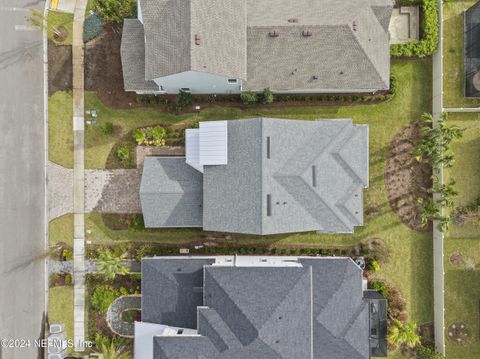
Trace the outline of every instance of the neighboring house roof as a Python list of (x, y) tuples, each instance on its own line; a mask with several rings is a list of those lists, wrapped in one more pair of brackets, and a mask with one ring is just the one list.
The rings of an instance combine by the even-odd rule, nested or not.
[(352, 232), (354, 226), (363, 225), (363, 188), (368, 187), (368, 127), (364, 125), (353, 125), (351, 120), (330, 120), (308, 121), (259, 118), (244, 120), (228, 121), (228, 164), (223, 166), (204, 166), (203, 185), (203, 229), (208, 230), (256, 234), (270, 234), (306, 231), (339, 232)]
[[(156, 301), (144, 300), (142, 304), (142, 320), (163, 324), (163, 314), (153, 319), (150, 313), (157, 311), (164, 313), (174, 308), (176, 312), (184, 311), (191, 313), (193, 309), (184, 305), (195, 305), (197, 335), (161, 335), (154, 338), (154, 359), (189, 358), (227, 359), (245, 358), (256, 359), (308, 358), (351, 359), (369, 358), (371, 352), (370, 313), (369, 304), (373, 300), (385, 306), (378, 306), (378, 315), (386, 320), (386, 299), (371, 299), (363, 296), (362, 271), (348, 258), (323, 258), (289, 257), (287, 263), (297, 262), (300, 266), (283, 266), (281, 262), (288, 259), (274, 259), (279, 263), (274, 266), (255, 265), (249, 266), (225, 265), (212, 258), (201, 258), (209, 261), (203, 268), (201, 277), (195, 269), (196, 281), (190, 282), (182, 277), (201, 265), (201, 259), (185, 258), (166, 258), (159, 257), (142, 260), (142, 293)], [(183, 296), (188, 295), (188, 285), (190, 292), (198, 293), (203, 287), (203, 299), (187, 303)], [(177, 281), (176, 288), (183, 288), (176, 292), (170, 284)], [(181, 327), (180, 323), (170, 320), (172, 326)], [(174, 274), (178, 268), (183, 269), (178, 276)], [(188, 261), (196, 261), (192, 268)], [(165, 294), (162, 286), (168, 287)]]
[(197, 307), (203, 305), (203, 266), (213, 264), (215, 259), (203, 258), (195, 258), (187, 261), (181, 258), (176, 259), (172, 258), (167, 261), (152, 258), (142, 260), (142, 321), (162, 324), (175, 327), (179, 327), (195, 329), (197, 324)]
[(143, 25), (138, 19), (125, 19), (123, 26), (121, 48), (121, 56), (124, 84), (125, 91), (158, 91), (159, 89), (155, 82), (145, 80), (145, 51), (144, 30)]
[(238, 78), (246, 79), (246, 0), (140, 0), (145, 30), (145, 61), (145, 78), (152, 79), (191, 70)]
[[(390, 60), (388, 26), (393, 6), (393, 0), (317, 0), (279, 1), (263, 0), (140, 0), (140, 6), (145, 32), (145, 56), (144, 79), (150, 80), (187, 71), (196, 71), (245, 80), (244, 87), (253, 90), (263, 90), (266, 86), (276, 90), (321, 90), (344, 91), (350, 89), (370, 91), (389, 88)], [(127, 72), (134, 63), (126, 63)]]
[(146, 157), (144, 163), (143, 172), (140, 189), (140, 196), (144, 220), (146, 227), (202, 227), (202, 175), (197, 171), (185, 163), (185, 157)]
[(259, 91), (266, 87), (278, 90), (301, 89), (329, 89), (333, 90), (356, 89), (385, 89), (389, 88), (390, 66), (389, 39), (388, 26), (393, 6), (392, 0), (350, 0), (346, 1), (330, 0), (313, 1), (307, 0), (300, 0), (293, 2), (289, 0), (276, 1), (274, 7), (271, 0), (248, 0), (247, 60), (248, 68), (245, 88)]

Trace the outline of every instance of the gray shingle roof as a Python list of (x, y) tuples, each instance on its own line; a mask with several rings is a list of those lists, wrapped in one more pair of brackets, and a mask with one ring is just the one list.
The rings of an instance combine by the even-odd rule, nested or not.
[[(228, 121), (228, 164), (224, 166), (205, 166), (203, 185), (203, 226), (205, 230), (258, 234), (270, 234), (318, 230), (324, 232), (352, 232), (354, 226), (363, 225), (363, 188), (368, 186), (368, 127), (364, 125), (353, 125), (351, 120), (331, 120), (311, 121), (264, 119)], [(267, 158), (267, 136), (270, 142), (270, 158)], [(268, 212), (268, 195), (270, 199), (270, 216)]]
[[(272, 0), (140, 0), (145, 30), (145, 79), (152, 79), (192, 70), (247, 80), (243, 87), (254, 90), (261, 90), (267, 86), (275, 90), (330, 90), (335, 91), (387, 89), (389, 85), (390, 63), (388, 26), (393, 6), (393, 0), (319, 0), (313, 2), (309, 0), (281, 0), (272, 5)], [(303, 31), (311, 31), (311, 36), (302, 36)], [(133, 62), (126, 62), (126, 66), (135, 66)], [(278, 37), (268, 36), (274, 32), (278, 33)]]
[[(203, 305), (198, 305), (198, 336), (156, 337), (154, 344), (154, 358), (163, 359), (177, 358), (188, 359), (200, 358), (217, 359), (247, 358), (252, 359), (315, 358), (344, 359), (364, 359), (370, 357), (370, 324), (369, 299), (364, 299), (362, 289), (362, 272), (350, 258), (310, 258), (302, 257), (297, 259), (303, 267), (232, 267), (206, 264), (204, 268), (203, 295)], [(189, 258), (172, 260), (159, 257), (145, 260), (151, 266), (153, 262), (166, 262), (162, 267), (156, 266), (161, 285), (154, 284), (155, 276), (150, 273), (142, 279), (142, 291), (148, 290), (149, 286), (160, 287), (163, 283), (163, 270), (168, 270), (167, 276), (176, 267), (193, 260)], [(142, 308), (142, 320), (157, 320), (155, 318), (144, 319), (144, 312), (153, 311), (146, 305), (170, 306), (168, 295), (162, 295), (156, 303), (143, 301)], [(386, 313), (385, 300), (379, 304), (380, 311)], [(142, 269), (148, 269), (144, 262)]]
[(246, 4), (244, 0), (140, 0), (145, 30), (146, 49), (145, 56), (146, 62), (145, 73), (146, 79), (152, 79), (190, 70), (204, 72), (237, 78), (246, 78)]
[(202, 227), (202, 175), (191, 167), (185, 163), (185, 157), (148, 157), (145, 158), (140, 191), (140, 196), (145, 225), (149, 227)]
[(121, 47), (121, 56), (124, 84), (125, 91), (142, 91), (158, 91), (159, 89), (154, 81), (145, 81), (145, 50), (144, 29), (142, 23), (136, 19), (124, 19)]
[(171, 258), (166, 259), (150, 258), (144, 258), (142, 261), (142, 320), (146, 322), (159, 323), (171, 326), (181, 327), (195, 329), (197, 326), (197, 307), (203, 305), (203, 266), (212, 264), (214, 259), (198, 258), (188, 260)]

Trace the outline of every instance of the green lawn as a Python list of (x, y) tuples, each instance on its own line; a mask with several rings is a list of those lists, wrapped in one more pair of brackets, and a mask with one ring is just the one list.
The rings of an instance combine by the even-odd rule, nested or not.
[(446, 2), (443, 6), (443, 33), (444, 39), (443, 43), (444, 67), (444, 79), (443, 83), (444, 89), (444, 107), (475, 107), (480, 106), (480, 99), (468, 99), (464, 98), (463, 52), (464, 42), (463, 36), (464, 24), (464, 11), (476, 3), (476, 1), (452, 1)]
[(69, 168), (73, 168), (73, 128), (72, 124), (73, 112), (73, 102), (71, 93), (63, 92), (57, 92), (49, 97), (48, 106), (49, 119), (48, 128), (49, 146), (48, 150), (49, 154), (49, 160), (65, 167)]
[[(57, 287), (49, 288), (48, 318), (49, 324), (56, 323), (64, 324), (67, 338), (73, 340), (73, 310), (74, 306), (73, 291), (73, 286), (61, 286)], [(72, 351), (69, 349), (70, 353)]]
[(66, 214), (49, 222), (49, 245), (51, 246), (55, 245), (59, 243), (65, 243), (73, 247), (73, 230), (74, 226), (73, 219), (74, 218), (73, 214)]
[[(460, 252), (463, 258), (474, 262), (478, 265), (480, 261), (480, 225), (471, 224), (463, 226), (452, 225), (445, 239), (445, 286), (446, 326), (459, 321), (466, 323), (470, 331), (470, 338), (466, 344), (457, 344), (447, 338), (447, 358), (471, 359), (480, 357), (479, 319), (480, 313), (480, 270), (469, 270), (463, 266), (454, 266), (448, 261), (453, 252)], [(453, 168), (446, 171), (446, 179), (453, 178), (457, 181), (456, 189), (460, 193), (456, 201), (458, 205), (464, 205), (476, 199), (480, 194), (480, 164), (479, 160), (480, 148), (480, 114), (450, 114), (448, 122), (466, 129), (463, 138), (454, 142), (452, 147), (456, 160)]]
[(48, 38), (52, 40), (56, 43), (58, 41), (55, 41), (53, 31), (60, 26), (64, 26), (67, 29), (68, 35), (65, 41), (59, 42), (57, 43), (60, 45), (72, 45), (73, 25), (73, 14), (64, 13), (50, 10), (48, 13), (47, 22), (48, 20)]

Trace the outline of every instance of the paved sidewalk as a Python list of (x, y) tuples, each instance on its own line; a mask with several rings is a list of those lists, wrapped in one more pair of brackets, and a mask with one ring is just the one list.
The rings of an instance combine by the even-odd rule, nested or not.
[(73, 28), (72, 63), (73, 63), (73, 119), (74, 141), (73, 199), (74, 219), (74, 263), (73, 267), (74, 287), (74, 339), (75, 351), (80, 352), (84, 351), (83, 344), (85, 340), (85, 251), (84, 224), (84, 55), (83, 32), (83, 25), (87, 3), (87, 0), (77, 0), (75, 6)]

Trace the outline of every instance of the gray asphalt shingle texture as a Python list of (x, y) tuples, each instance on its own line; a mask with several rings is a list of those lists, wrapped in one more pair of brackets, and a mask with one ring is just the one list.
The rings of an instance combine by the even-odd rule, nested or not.
[[(185, 359), (203, 358), (214, 359), (234, 358), (267, 359), (298, 358), (361, 359), (370, 357), (369, 330), (369, 299), (364, 299), (362, 289), (362, 271), (348, 258), (298, 258), (303, 267), (247, 267), (213, 266), (206, 262), (203, 271), (203, 300), (189, 303), (198, 307), (198, 336), (159, 336), (154, 339), (154, 359), (180, 358)], [(162, 323), (165, 306), (183, 309), (191, 313), (191, 308), (185, 308), (179, 296), (167, 291), (167, 296), (163, 292), (163, 287), (169, 288), (171, 279), (166, 280), (177, 267), (183, 267), (182, 262), (186, 264), (187, 271), (197, 271), (202, 262), (197, 260), (193, 265), (186, 263), (195, 259), (171, 259), (158, 257), (144, 260), (142, 271), (155, 266), (156, 271), (143, 272), (142, 292), (150, 297), (161, 298), (154, 303), (143, 300), (142, 309), (142, 320)], [(176, 291), (184, 293), (182, 287), (199, 286), (198, 281), (192, 282), (178, 281)], [(173, 321), (172, 326), (182, 326)], [(151, 315), (158, 310), (160, 315)], [(168, 271), (167, 275), (162, 274), (164, 270)], [(147, 318), (143, 314), (146, 310)]]
[(185, 157), (145, 157), (142, 178), (140, 188), (140, 197), (145, 225), (147, 227), (202, 227), (202, 207), (203, 203), (202, 192), (202, 186), (203, 180), (201, 174), (185, 163)]
[(124, 84), (124, 89), (127, 91), (158, 91), (159, 89), (155, 82), (150, 80), (145, 80), (145, 53), (144, 28), (141, 22), (136, 19), (125, 19), (123, 24), (121, 48), (121, 56)]
[[(353, 231), (353, 226), (363, 225), (363, 188), (368, 187), (368, 127), (364, 125), (354, 125), (351, 120), (329, 120), (309, 121), (260, 118), (255, 119), (228, 121), (228, 164), (224, 166), (205, 166), (203, 180), (203, 226), (205, 230), (255, 234), (268, 234), (311, 231), (345, 233)], [(266, 158), (268, 140), (270, 145), (270, 158)], [(267, 195), (271, 204), (269, 214)]]
[[(277, 91), (299, 90), (343, 92), (348, 91), (371, 91), (389, 88), (390, 66), (389, 38), (388, 27), (393, 6), (393, 0), (350, 0), (346, 1), (330, 0), (283, 0), (277, 1), (265, 0), (140, 0), (145, 30), (144, 46), (145, 50), (144, 79), (150, 80), (186, 71), (196, 71), (245, 80), (243, 88), (260, 91), (267, 87)], [(132, 62), (125, 62), (124, 73), (132, 72), (127, 66), (137, 66)], [(306, 31), (312, 36), (302, 36)], [(273, 32), (279, 36), (270, 36)]]

